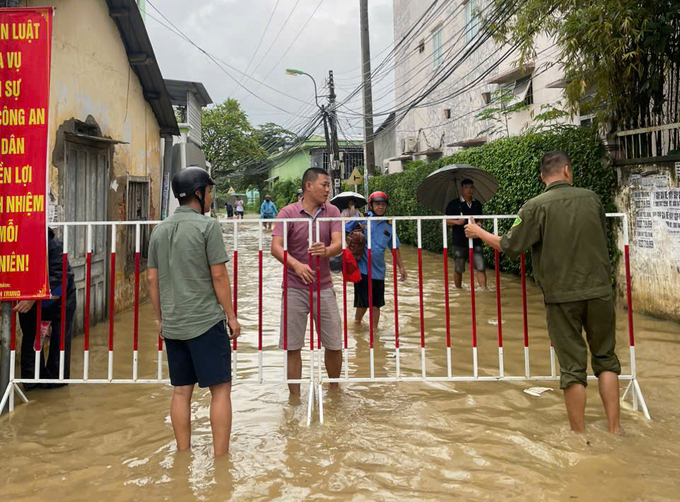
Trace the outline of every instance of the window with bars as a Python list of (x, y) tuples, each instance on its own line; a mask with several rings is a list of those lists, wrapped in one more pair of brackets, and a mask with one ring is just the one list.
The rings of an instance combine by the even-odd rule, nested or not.
[[(127, 194), (127, 212), (126, 217), (127, 221), (149, 221), (149, 182), (148, 178), (131, 177), (128, 179)], [(136, 247), (136, 225), (128, 225), (126, 239), (126, 273), (132, 273), (134, 270)], [(148, 249), (151, 229), (149, 225), (140, 225), (140, 266), (145, 268), (148, 255)]]

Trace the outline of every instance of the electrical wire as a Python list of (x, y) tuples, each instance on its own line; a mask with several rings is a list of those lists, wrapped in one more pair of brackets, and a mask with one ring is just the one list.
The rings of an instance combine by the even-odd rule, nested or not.
[[(227, 71), (222, 65), (226, 66), (232, 70), (243, 75), (252, 80), (256, 80), (251, 77), (246, 75), (229, 64), (219, 60), (214, 56), (202, 48), (186, 35), (178, 28), (157, 8), (153, 4), (150, 0), (146, 0), (148, 4), (159, 13), (161, 17), (167, 21), (174, 30), (173, 30), (152, 15), (147, 11), (146, 13), (148, 17), (161, 24), (171, 31), (177, 34), (196, 48), (206, 56), (240, 87), (246, 90), (251, 95), (266, 104), (283, 112), (293, 115), (293, 113), (277, 105), (266, 100), (252, 91), (246, 86), (242, 84)], [(257, 82), (268, 88), (297, 101), (304, 102), (298, 98), (289, 95), (281, 91), (262, 82)]]
[[(250, 59), (248, 64), (238, 84), (242, 84), (244, 76), (248, 74), (248, 71), (254, 60), (262, 44), (270, 26), (278, 7), (281, 0), (277, 0), (273, 10), (263, 31), (258, 44)], [(233, 95), (238, 88), (237, 86), (229, 95)]]

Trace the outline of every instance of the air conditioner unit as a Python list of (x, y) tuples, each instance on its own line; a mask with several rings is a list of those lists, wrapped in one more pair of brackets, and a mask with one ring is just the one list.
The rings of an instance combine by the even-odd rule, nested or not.
[(417, 148), (417, 143), (415, 137), (407, 137), (401, 139), (401, 148), (402, 154), (410, 153), (414, 153)]

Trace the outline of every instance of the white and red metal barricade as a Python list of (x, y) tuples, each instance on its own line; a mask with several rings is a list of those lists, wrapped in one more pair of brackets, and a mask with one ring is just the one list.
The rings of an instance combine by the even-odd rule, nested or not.
[[(248, 343), (248, 348), (256, 348), (258, 371), (239, 374), (239, 343), (234, 339), (232, 354), (232, 374), (234, 384), (281, 384), (296, 383), (309, 385), (308, 420), (310, 424), (316, 396), (320, 422), (323, 423), (323, 383), (452, 382), (480, 382), (559, 381), (553, 346), (549, 347), (551, 375), (532, 375), (530, 366), (528, 316), (525, 258), (521, 256), (522, 335), (524, 355), (524, 374), (508, 375), (504, 362), (504, 348), (501, 293), (500, 255), (495, 251), (495, 282), (497, 329), (498, 363), (496, 374), (480, 375), (478, 349), (477, 317), (473, 267), (470, 267), (470, 325), (472, 368), (471, 374), (454, 374), (452, 358), (451, 314), (449, 283), (448, 234), (446, 216), (419, 217), (324, 218), (276, 220), (283, 225), (282, 338), (283, 351), (267, 349), (263, 339), (263, 325), (273, 317), (264, 318), (264, 224), (268, 220), (246, 219), (221, 222), (231, 226), (231, 239), (233, 247), (232, 274), (234, 312), (239, 313), (239, 287), (243, 284), (250, 288), (257, 284), (257, 343)], [(160, 223), (134, 221), (130, 222), (69, 222), (53, 224), (62, 229), (63, 244), (61, 312), (59, 379), (41, 379), (39, 372), (42, 346), (40, 342), (41, 304), (37, 301), (37, 324), (35, 342), (35, 372), (32, 378), (16, 378), (16, 314), (12, 313), (10, 351), (10, 383), (0, 403), (2, 410), (9, 399), (9, 409), (13, 411), (15, 390), (22, 400), (27, 401), (18, 384), (23, 383), (114, 384), (166, 384), (170, 382), (163, 372), (163, 339), (158, 335), (156, 378), (139, 378), (140, 267), (142, 226)], [(369, 360), (368, 376), (358, 376), (357, 371), (350, 374), (346, 267), (343, 262), (342, 278), (343, 342), (342, 372), (338, 379), (324, 376), (321, 352), (321, 290), (319, 280), (309, 286), (309, 373), (301, 379), (287, 379), (288, 324), (288, 224), (303, 222), (308, 225), (309, 245), (319, 240), (320, 223), (326, 221), (342, 221), (342, 245), (345, 249), (345, 223), (352, 220), (389, 221), (392, 226), (392, 267), (395, 371), (385, 376), (375, 376), (375, 339), (372, 302), (372, 281), (369, 280)], [(426, 353), (427, 331), (424, 299), (422, 229), (422, 221), (440, 221), (442, 228), (443, 254), (442, 288), (444, 295), (446, 373), (428, 375)], [(400, 316), (396, 242), (399, 222), (415, 221), (417, 233), (418, 307), (420, 358), (420, 373), (407, 375), (402, 372), (401, 361), (403, 348), (400, 342)], [(132, 372), (129, 378), (114, 378), (115, 303), (116, 286), (116, 231), (123, 227), (133, 227), (135, 240), (132, 345)], [(83, 366), (82, 376), (64, 378), (67, 272), (69, 237), (76, 227), (84, 227), (86, 231)], [(90, 378), (90, 327), (93, 233), (95, 226), (110, 227), (108, 322), (108, 361), (106, 378)], [(630, 371), (618, 377), (628, 383), (623, 399), (631, 392), (634, 410), (641, 407), (645, 417), (650, 417), (637, 377), (632, 306), (628, 228), (626, 214), (615, 213), (606, 215), (609, 219), (622, 220), (624, 249), (630, 355)], [(246, 268), (245, 281), (239, 266), (239, 232), (252, 239), (252, 232), (243, 230), (243, 226), (257, 228), (257, 267)], [(494, 233), (498, 235), (498, 221), (504, 219), (515, 219), (515, 215), (487, 215), (474, 218), (492, 220)], [(268, 351), (283, 354), (282, 364), (265, 365), (265, 355)], [(372, 237), (369, 223), (367, 235), (368, 277), (372, 271)], [(320, 257), (314, 260), (310, 255), (308, 265), (318, 275), (320, 271)], [(468, 240), (470, 264), (474, 264), (472, 240)], [(249, 338), (246, 330), (240, 340)], [(278, 280), (278, 275), (267, 280)]]

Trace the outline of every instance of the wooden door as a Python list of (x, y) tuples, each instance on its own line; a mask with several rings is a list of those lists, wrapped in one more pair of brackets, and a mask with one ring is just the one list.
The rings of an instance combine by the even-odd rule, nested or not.
[[(100, 148), (69, 141), (65, 141), (65, 172), (63, 189), (64, 197), (65, 221), (107, 221), (107, 198), (109, 174), (109, 146), (104, 146)], [(94, 325), (106, 318), (107, 295), (108, 244), (110, 237), (110, 227), (98, 225), (92, 227), (92, 262), (90, 291), (91, 295), (90, 308), (90, 324)], [(85, 302), (87, 243), (87, 225), (69, 229), (69, 245), (68, 253), (70, 264), (74, 271), (77, 296), (77, 307), (75, 319), (75, 333), (83, 333)]]

